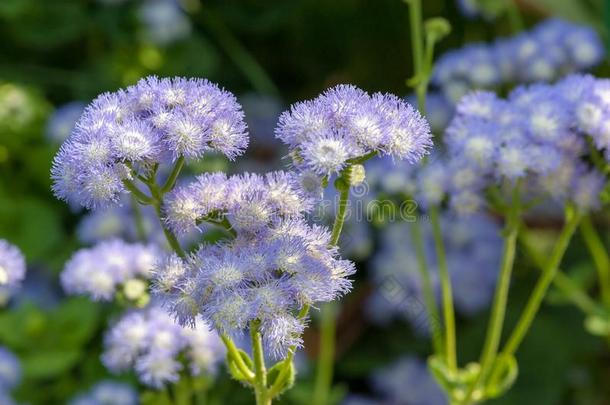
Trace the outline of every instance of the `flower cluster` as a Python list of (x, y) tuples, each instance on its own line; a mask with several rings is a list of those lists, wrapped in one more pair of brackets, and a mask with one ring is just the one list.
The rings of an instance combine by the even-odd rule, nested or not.
[[(453, 288), (455, 305), (458, 311), (468, 315), (487, 308), (493, 295), (498, 268), (501, 256), (502, 244), (499, 225), (484, 215), (474, 215), (467, 218), (454, 217), (447, 215), (441, 218), (441, 222), (449, 272)], [(390, 225), (383, 230), (381, 248), (372, 259), (373, 281), (375, 289), (368, 306), (368, 315), (377, 322), (385, 322), (394, 317), (406, 318), (415, 328), (428, 327), (427, 313), (424, 306), (423, 285), (410, 233), (411, 223), (399, 222)], [(434, 291), (440, 292), (437, 263), (432, 232), (429, 226), (423, 227), (424, 247)]]
[(432, 81), (433, 85), (439, 86), (450, 100), (456, 102), (471, 89), (488, 89), (510, 84), (543, 81), (551, 81), (570, 73), (586, 70), (598, 64), (604, 56), (604, 47), (596, 32), (589, 27), (576, 25), (557, 19), (550, 19), (541, 23), (530, 31), (521, 33), (515, 37), (500, 39), (492, 44), (475, 43), (461, 49), (449, 52), (441, 56), (436, 63)]
[(210, 151), (219, 152), (232, 159), (244, 152), (248, 142), (242, 110), (232, 94), (205, 80), (176, 78), (172, 79), (160, 79), (149, 77), (126, 89), (100, 95), (86, 108), (71, 135), (62, 146), (54, 160), (52, 171), (54, 193), (60, 198), (92, 209), (117, 201), (125, 190), (124, 181), (137, 176), (149, 176), (157, 172), (153, 169), (160, 164), (168, 164), (180, 158), (195, 159)]
[[(302, 217), (270, 216), (268, 205), (259, 205), (260, 199), (254, 194), (252, 199), (236, 206), (228, 214), (237, 231), (235, 239), (214, 245), (203, 245), (185, 261), (174, 255), (158, 266), (154, 279), (154, 290), (181, 324), (191, 324), (199, 314), (221, 333), (236, 337), (241, 336), (253, 321), (259, 322), (264, 344), (275, 357), (282, 357), (291, 346), (300, 346), (305, 319), (296, 315), (305, 305), (330, 301), (349, 290), (351, 284), (347, 277), (355, 272), (353, 263), (340, 259), (336, 248), (329, 247), (330, 235), (324, 227), (308, 225)], [(277, 193), (286, 201), (299, 200), (295, 195)], [(256, 183), (260, 180), (253, 176), (245, 176), (240, 181), (248, 179)], [(273, 183), (268, 183), (268, 188), (273, 189)]]
[(149, 278), (155, 262), (160, 259), (160, 253), (154, 245), (130, 244), (116, 239), (101, 242), (93, 247), (79, 250), (69, 260), (60, 276), (62, 285), (65, 291), (71, 294), (85, 294), (97, 301), (111, 301), (119, 290), (129, 301), (134, 301), (145, 295), (147, 284), (145, 280)]
[(200, 319), (194, 322), (194, 328), (182, 327), (174, 322), (165, 310), (154, 304), (145, 309), (132, 311), (123, 316), (107, 333), (105, 339), (105, 348), (102, 358), (104, 365), (113, 372), (117, 373), (134, 369), (142, 383), (155, 388), (163, 388), (166, 384), (177, 382), (186, 366), (191, 375), (198, 376), (214, 373), (218, 364), (224, 359), (224, 349), (218, 336), (209, 330), (208, 325)]
[(518, 179), (523, 179), (532, 194), (548, 194), (559, 202), (572, 201), (583, 210), (596, 209), (605, 180), (602, 174), (583, 159), (588, 153), (586, 136), (590, 135), (598, 149), (606, 151), (610, 144), (604, 130), (603, 112), (609, 104), (606, 97), (609, 81), (597, 80), (590, 76), (570, 76), (553, 85), (539, 84), (518, 88), (511, 92), (507, 100), (498, 99), (495, 94), (487, 92), (474, 92), (463, 98), (457, 106), (456, 116), (446, 131), (445, 138), (448, 154), (445, 184), (451, 198), (451, 205), (460, 212), (472, 212), (477, 210), (484, 201), (483, 192), (488, 186), (501, 183), (503, 179), (513, 182)]
[(295, 167), (300, 171), (309, 171), (321, 176), (327, 176), (338, 173), (352, 160), (375, 152), (414, 162), (426, 154), (432, 143), (430, 129), (426, 120), (409, 104), (394, 95), (377, 93), (371, 96), (359, 88), (349, 85), (340, 85), (326, 91), (315, 99), (297, 103), (281, 115), (276, 130), (276, 136), (289, 146)]
[(5, 239), (0, 239), (0, 291), (4, 294), (9, 295), (17, 289), (19, 288), (25, 276), (26, 270), (26, 264), (23, 255), (17, 247), (9, 243)]
[(302, 189), (295, 173), (278, 171), (262, 175), (246, 173), (229, 177), (220, 172), (202, 174), (192, 182), (176, 188), (167, 196), (164, 208), (166, 224), (175, 232), (181, 234), (193, 230), (206, 219), (218, 220), (226, 216), (237, 231), (254, 232), (265, 227), (276, 217), (295, 218), (311, 209), (313, 201)]
[(2, 404), (11, 405), (15, 403), (11, 398), (10, 391), (16, 387), (21, 381), (22, 371), (20, 361), (14, 354), (4, 347), (0, 345), (0, 403)]
[(108, 380), (105, 380), (94, 385), (88, 392), (78, 395), (69, 402), (69, 405), (138, 405), (138, 395), (134, 388), (126, 384)]

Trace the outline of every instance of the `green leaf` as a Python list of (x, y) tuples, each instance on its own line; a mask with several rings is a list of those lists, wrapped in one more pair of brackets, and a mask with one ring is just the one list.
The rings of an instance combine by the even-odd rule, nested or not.
[(79, 360), (81, 352), (77, 349), (65, 349), (54, 351), (45, 350), (40, 352), (33, 352), (27, 353), (21, 356), (23, 370), (24, 376), (35, 379), (52, 378), (65, 372), (74, 366)]

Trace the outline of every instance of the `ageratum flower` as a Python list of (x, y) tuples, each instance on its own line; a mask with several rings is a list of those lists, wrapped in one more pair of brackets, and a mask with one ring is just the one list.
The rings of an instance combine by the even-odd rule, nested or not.
[(300, 171), (311, 171), (320, 176), (329, 176), (339, 172), (353, 159), (375, 152), (414, 163), (425, 155), (432, 144), (429, 124), (412, 106), (396, 96), (378, 93), (371, 95), (353, 85), (340, 85), (326, 91), (315, 99), (297, 103), (281, 115), (276, 130), (276, 136), (289, 146), (295, 167)]
[[(498, 224), (484, 215), (474, 215), (467, 218), (457, 217), (446, 214), (441, 217), (444, 244), (446, 251), (449, 272), (452, 283), (456, 309), (463, 315), (472, 315), (488, 307), (493, 295), (502, 248), (501, 230)], [(417, 264), (416, 252), (412, 247), (411, 230), (412, 222), (396, 222), (383, 229), (381, 235), (382, 247), (374, 256), (372, 262), (372, 278), (375, 289), (370, 301), (367, 312), (372, 320), (382, 323), (397, 317), (405, 319), (420, 332), (426, 332), (428, 325), (423, 296), (423, 284)], [(431, 227), (427, 224), (423, 229), (424, 246), (426, 258), (431, 274), (434, 291), (439, 293), (438, 264), (435, 253), (434, 240)]]
[(108, 380), (103, 380), (94, 385), (88, 392), (78, 395), (69, 402), (69, 405), (138, 405), (138, 395), (136, 390), (131, 386), (127, 384)]
[(313, 199), (302, 190), (297, 175), (292, 172), (277, 171), (261, 175), (248, 173), (228, 177), (223, 173), (206, 173), (197, 177), (194, 182), (177, 187), (167, 196), (164, 209), (166, 222), (171, 229), (180, 234), (196, 229), (199, 223), (207, 217), (221, 218), (227, 216), (235, 228), (242, 231), (254, 232), (270, 223), (273, 218), (281, 217), (294, 218), (310, 210), (313, 205)]
[(608, 104), (602, 96), (607, 85), (606, 80), (597, 80), (589, 76), (571, 76), (553, 85), (539, 84), (518, 88), (511, 92), (507, 100), (503, 100), (488, 92), (474, 92), (463, 98), (456, 108), (457, 114), (447, 129), (444, 139), (447, 146), (447, 191), (450, 196), (450, 203), (458, 212), (474, 212), (484, 203), (483, 191), (490, 187), (499, 187), (505, 179), (511, 184), (520, 178), (525, 184), (525, 189), (530, 196), (551, 197), (563, 203), (571, 201), (584, 210), (595, 209), (599, 204), (599, 196), (604, 184), (604, 177), (596, 168), (587, 163), (587, 137), (591, 137), (594, 145), (603, 153), (608, 154), (608, 142), (605, 137), (605, 116)]
[(105, 348), (101, 359), (106, 367), (115, 373), (134, 370), (143, 384), (159, 389), (168, 384), (178, 382), (181, 372), (187, 371), (191, 376), (213, 375), (218, 365), (224, 358), (224, 347), (218, 336), (209, 330), (209, 326), (200, 319), (194, 322), (194, 328), (184, 328), (174, 322), (164, 309), (153, 305), (145, 309), (133, 311), (126, 314), (108, 331), (105, 337)]
[(9, 294), (13, 291), (19, 288), (25, 276), (26, 269), (26, 265), (24, 257), (17, 247), (11, 244), (4, 239), (0, 239), (0, 289), (8, 292)]
[(171, 257), (156, 270), (154, 289), (177, 319), (183, 324), (191, 324), (200, 313), (217, 331), (237, 337), (247, 330), (250, 321), (260, 320), (264, 344), (275, 357), (282, 357), (290, 346), (301, 346), (301, 337), (306, 321), (295, 316), (304, 305), (331, 301), (349, 290), (351, 285), (347, 277), (355, 272), (353, 263), (339, 258), (336, 248), (328, 248), (330, 234), (322, 227), (309, 225), (301, 219), (278, 219), (255, 234), (239, 233), (235, 240), (215, 245), (202, 245), (194, 254), (184, 261), (175, 256)]
[(146, 283), (154, 264), (160, 258), (160, 253), (154, 245), (134, 244), (129, 244), (117, 239), (102, 241), (93, 247), (79, 250), (74, 254), (66, 264), (60, 276), (61, 283), (65, 291), (70, 294), (86, 294), (96, 301), (111, 301), (117, 292), (121, 291), (127, 299), (135, 301), (146, 292)]
[(230, 222), (236, 235), (234, 239), (213, 245), (204, 244), (185, 260), (173, 255), (157, 266), (152, 289), (181, 324), (192, 324), (200, 315), (219, 332), (237, 337), (247, 330), (251, 321), (258, 321), (265, 345), (272, 355), (281, 358), (291, 346), (300, 346), (305, 320), (297, 317), (297, 313), (306, 305), (331, 301), (349, 290), (351, 284), (348, 277), (355, 272), (353, 263), (339, 258), (337, 248), (329, 248), (330, 234), (324, 227), (308, 225), (302, 216), (311, 210), (312, 205), (298, 187), (292, 174), (276, 172), (263, 176), (248, 174), (227, 178), (217, 173), (203, 175), (190, 185), (177, 188), (168, 202), (166, 209), (168, 223), (175, 229), (195, 227), (199, 218), (210, 218), (216, 222), (225, 219)]
[(248, 142), (242, 110), (232, 94), (203, 79), (186, 79), (182, 78), (162, 79), (149, 77), (124, 90), (100, 95), (89, 105), (77, 123), (76, 127), (55, 157), (52, 170), (53, 190), (58, 198), (68, 201), (73, 201), (88, 208), (95, 208), (118, 202), (121, 194), (126, 192), (123, 181), (131, 179), (136, 175), (149, 175), (152, 167), (158, 165), (167, 166), (180, 157), (195, 159), (208, 152), (219, 152), (232, 159), (244, 152)]
[(440, 87), (447, 98), (455, 103), (471, 89), (486, 89), (515, 84), (541, 81), (550, 82), (568, 73), (590, 69), (601, 62), (605, 53), (603, 45), (597, 33), (589, 27), (573, 24), (557, 19), (549, 19), (539, 24), (531, 30), (510, 38), (502, 38), (491, 44), (476, 43), (468, 45), (461, 49), (448, 52), (440, 57), (436, 63), (432, 79), (433, 85)]

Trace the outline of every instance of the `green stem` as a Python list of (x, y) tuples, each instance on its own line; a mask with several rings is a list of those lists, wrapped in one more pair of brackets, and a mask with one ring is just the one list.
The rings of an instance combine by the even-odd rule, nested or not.
[(138, 200), (132, 194), (131, 199), (132, 210), (133, 212), (137, 239), (140, 241), (146, 241), (147, 238), (146, 231), (144, 224), (144, 220), (139, 204)]
[[(338, 245), (339, 240), (345, 219), (349, 195), (349, 185), (346, 184), (341, 186), (338, 191), (339, 191), (339, 200), (337, 210), (337, 214), (333, 226), (331, 235), (331, 239), (329, 243), (329, 247), (334, 247)], [(341, 178), (339, 181), (343, 181)]]
[(439, 312), (433, 290), (430, 274), (427, 269), (427, 264), (424, 247), (421, 227), (418, 221), (412, 223), (409, 228), (412, 241), (415, 250), (418, 267), (422, 281), (423, 293), (425, 305), (431, 329), (434, 353), (444, 356), (443, 337), (439, 321), (440, 319)]
[(250, 332), (252, 347), (255, 372), (254, 387), (257, 405), (271, 405), (271, 398), (268, 394), (267, 381), (267, 373), (264, 358), (264, 353), (261, 334), (259, 329), (260, 323), (259, 321), (252, 321), (250, 324)]
[(602, 302), (608, 307), (610, 307), (610, 259), (602, 241), (593, 224), (589, 215), (583, 217), (580, 227), (581, 233), (595, 264), (598, 273)]
[(479, 363), (481, 368), (476, 380), (469, 388), (462, 403), (469, 404), (473, 395), (480, 384), (484, 383), (489, 374), (492, 370), (498, 351), (502, 332), (511, 277), (516, 251), (516, 243), (519, 229), (520, 207), (520, 185), (518, 182), (514, 189), (511, 207), (507, 220), (504, 238), (502, 259), (500, 269), (500, 273), (496, 288), (491, 314), (483, 349)]
[(445, 329), (445, 350), (447, 366), (452, 371), (457, 371), (456, 335), (455, 328), (455, 316), (450, 276), (448, 270), (438, 211), (438, 207), (434, 206), (430, 208), (430, 216), (439, 268), (439, 274), (441, 286), (442, 301), (444, 325)]
[(252, 371), (246, 364), (240, 354), (238, 349), (235, 345), (231, 338), (227, 335), (223, 333), (220, 336), (227, 349), (229, 355), (239, 370), (248, 381), (252, 383), (255, 379), (255, 375)]
[(142, 203), (147, 205), (151, 205), (155, 203), (155, 199), (147, 195), (138, 188), (132, 181), (126, 179), (122, 181), (124, 182), (123, 183), (128, 190), (133, 194), (138, 201)]
[(424, 80), (424, 54), (423, 31), (421, 0), (405, 0), (409, 8), (409, 15), (411, 35), (412, 54), (414, 66), (414, 76), (417, 82), (415, 89), (418, 101), (419, 108), (422, 115), (425, 115), (425, 98), (426, 94), (427, 80)]
[[(322, 307), (320, 313), (321, 318), (320, 329), (320, 349), (313, 397), (315, 405), (324, 405), (327, 403), (332, 384), (335, 343), (335, 307), (331, 304), (327, 304)], [(350, 178), (352, 165), (350, 164), (341, 172), (341, 176), (336, 180), (335, 185), (339, 193), (339, 199), (336, 216), (333, 225), (329, 247), (337, 247), (346, 216), (350, 187)]]
[(160, 192), (164, 194), (172, 190), (181, 171), (184, 165), (185, 161), (184, 157), (180, 156), (176, 161), (164, 185), (161, 187)]
[(187, 257), (186, 253), (182, 248), (175, 234), (167, 227), (162, 218), (161, 203), (156, 201), (153, 205), (158, 217), (165, 236), (170, 246), (175, 252), (179, 256), (183, 259)]
[[(592, 315), (598, 313), (598, 307), (594, 300), (577, 284), (567, 275), (558, 270), (553, 283), (569, 300), (584, 313), (587, 315)], [(540, 253), (536, 251), (533, 245), (527, 237), (527, 230), (522, 226), (520, 233), (519, 241), (539, 269), (544, 270), (545, 264), (544, 259)]]
[(502, 352), (503, 354), (512, 355), (515, 353), (531, 325), (536, 315), (549, 286), (555, 277), (562, 259), (569, 245), (571, 239), (582, 217), (574, 207), (567, 206), (566, 209), (566, 222), (562, 230), (540, 277), (515, 328), (509, 338)]
[(332, 303), (327, 303), (321, 311), (320, 336), (320, 348), (316, 378), (314, 391), (312, 399), (312, 403), (322, 405), (327, 404), (329, 399), (330, 389), (332, 382), (335, 345), (336, 314), (335, 307)]

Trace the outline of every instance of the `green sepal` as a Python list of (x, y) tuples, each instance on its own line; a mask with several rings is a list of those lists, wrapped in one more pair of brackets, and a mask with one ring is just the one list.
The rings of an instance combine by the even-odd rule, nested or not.
[(268, 378), (270, 382), (270, 386), (275, 386), (278, 382), (277, 380), (280, 376), (280, 372), (286, 367), (288, 367), (288, 372), (282, 377), (282, 381), (279, 381), (281, 387), (277, 395), (280, 395), (286, 391), (292, 388), (294, 384), (296, 375), (296, 369), (292, 360), (286, 366), (286, 359), (275, 364), (268, 372)]
[(485, 388), (485, 398), (495, 398), (505, 393), (512, 387), (518, 376), (518, 364), (514, 356), (509, 354), (499, 354), (495, 361), (491, 374)]
[[(229, 372), (233, 379), (249, 385), (250, 381), (241, 371), (235, 362), (232, 355), (228, 352), (226, 357), (226, 361), (229, 371)], [(240, 349), (237, 350), (239, 354), (248, 368), (252, 370), (253, 362), (249, 355), (244, 351)]]

